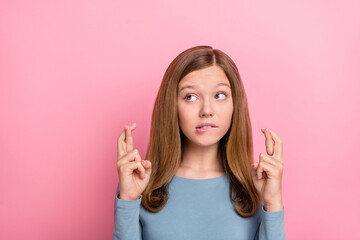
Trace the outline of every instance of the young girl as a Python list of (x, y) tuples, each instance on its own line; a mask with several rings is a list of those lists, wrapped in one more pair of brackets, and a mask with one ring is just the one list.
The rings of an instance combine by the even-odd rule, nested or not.
[(197, 46), (184, 51), (173, 60), (165, 72), (153, 109), (150, 138), (145, 160), (141, 158), (137, 149), (133, 147), (132, 132), (137, 125), (126, 126), (118, 139), (117, 169), (119, 180), (115, 198), (113, 239), (173, 240), (182, 239), (285, 239), (284, 218), (284, 207), (282, 201), (281, 185), (283, 168), (282, 149), (282, 141), (274, 131), (263, 129), (267, 154), (260, 153), (259, 162), (253, 163), (253, 151), (252, 132), (246, 95), (236, 64), (223, 52), (208, 46)]

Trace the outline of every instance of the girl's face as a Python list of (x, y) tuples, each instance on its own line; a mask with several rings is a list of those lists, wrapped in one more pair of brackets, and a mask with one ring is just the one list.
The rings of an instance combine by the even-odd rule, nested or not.
[(178, 108), (179, 124), (182, 131), (187, 138), (188, 142), (202, 147), (218, 144), (219, 140), (225, 135), (231, 125), (233, 109), (233, 103), (231, 93), (231, 89), (229, 81), (226, 76), (225, 72), (219, 67), (215, 65), (210, 67), (192, 72), (188, 74), (179, 82), (178, 93)]

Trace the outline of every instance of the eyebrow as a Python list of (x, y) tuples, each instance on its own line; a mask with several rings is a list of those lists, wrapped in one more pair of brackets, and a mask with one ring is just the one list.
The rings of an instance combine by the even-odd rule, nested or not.
[[(189, 88), (190, 89), (198, 89), (194, 86), (190, 85), (186, 85), (182, 87), (179, 91), (180, 92), (185, 89)], [(225, 86), (231, 89), (231, 87), (226, 83), (220, 83), (216, 85), (216, 87), (221, 86)]]

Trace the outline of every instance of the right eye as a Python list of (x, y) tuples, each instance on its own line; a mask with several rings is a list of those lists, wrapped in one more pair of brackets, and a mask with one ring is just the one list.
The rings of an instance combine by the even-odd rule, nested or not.
[(190, 102), (196, 99), (197, 98), (193, 95), (187, 95), (183, 98), (187, 101), (191, 101)]

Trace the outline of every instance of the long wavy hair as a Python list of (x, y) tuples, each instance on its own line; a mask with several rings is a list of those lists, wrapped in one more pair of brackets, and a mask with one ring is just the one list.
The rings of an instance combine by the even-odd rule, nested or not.
[(142, 194), (142, 205), (148, 210), (152, 212), (158, 212), (164, 207), (168, 199), (168, 186), (180, 165), (182, 157), (182, 146), (185, 137), (179, 126), (177, 103), (179, 82), (190, 72), (216, 65), (222, 68), (230, 82), (233, 101), (233, 111), (232, 122), (228, 131), (220, 140), (219, 147), (221, 162), (228, 177), (230, 184), (230, 197), (235, 207), (236, 212), (243, 217), (248, 217), (254, 215), (260, 206), (260, 196), (253, 183), (251, 172), (251, 165), (253, 161), (253, 148), (252, 131), (249, 114), (246, 94), (236, 65), (228, 55), (218, 49), (214, 49), (210, 46), (197, 46), (186, 50), (181, 53), (171, 62), (166, 71), (156, 98), (153, 110), (149, 143), (145, 158), (152, 162), (152, 171), (149, 182)]

